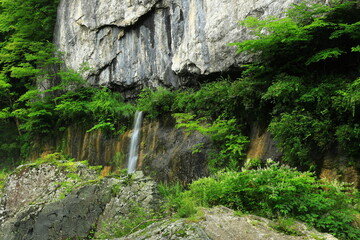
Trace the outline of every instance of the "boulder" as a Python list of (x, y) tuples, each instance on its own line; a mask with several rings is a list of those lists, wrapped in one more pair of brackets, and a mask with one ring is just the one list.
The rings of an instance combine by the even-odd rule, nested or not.
[(222, 206), (209, 209), (203, 209), (203, 216), (196, 221), (180, 220), (175, 221), (167, 220), (153, 224), (145, 229), (125, 237), (112, 240), (150, 240), (170, 239), (183, 240), (188, 239), (235, 240), (315, 240), (319, 239), (328, 240), (337, 240), (332, 235), (324, 233), (320, 233), (313, 229), (311, 229), (302, 223), (296, 222), (291, 227), (296, 230), (298, 236), (287, 235), (274, 229), (276, 223), (268, 219), (252, 215), (247, 215), (239, 216), (235, 215), (234, 211)]
[(15, 240), (21, 239), (28, 240), (44, 240), (83, 239), (93, 236), (97, 231), (101, 233), (103, 222), (109, 223), (118, 219), (131, 216), (131, 210), (135, 206), (146, 211), (156, 212), (160, 206), (155, 182), (140, 173), (120, 178), (107, 177), (101, 179), (95, 171), (80, 163), (65, 161), (56, 161), (42, 164), (33, 164), (19, 167), (8, 179), (0, 199), (0, 239)]

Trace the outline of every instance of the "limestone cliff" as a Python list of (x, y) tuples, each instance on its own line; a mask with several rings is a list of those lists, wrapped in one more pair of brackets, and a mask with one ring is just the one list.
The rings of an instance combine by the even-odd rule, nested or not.
[(250, 38), (249, 33), (245, 29), (238, 26), (238, 22), (248, 16), (265, 17), (271, 15), (280, 16), (285, 9), (300, 0), (131, 0), (62, 0), (59, 5), (55, 41), (60, 51), (64, 52), (65, 65), (70, 68), (79, 69), (82, 63), (88, 63), (92, 70), (84, 75), (92, 85), (105, 85), (121, 90), (133, 90), (145, 86), (156, 87), (160, 85), (172, 87), (178, 87), (196, 83), (199, 77), (226, 72), (233, 68), (238, 68), (239, 63), (248, 61), (244, 56), (236, 56), (236, 48), (228, 46), (229, 43)]

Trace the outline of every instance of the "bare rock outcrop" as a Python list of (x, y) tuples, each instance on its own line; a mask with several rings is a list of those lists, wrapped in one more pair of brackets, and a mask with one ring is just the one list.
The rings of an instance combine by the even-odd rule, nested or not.
[(103, 230), (104, 222), (108, 223), (120, 219), (126, 219), (134, 207), (141, 208), (143, 212), (152, 211), (157, 211), (159, 204), (159, 200), (155, 183), (140, 172), (127, 177), (119, 178), (108, 177), (102, 178), (93, 170), (82, 163), (63, 161), (53, 161), (48, 163), (27, 165), (19, 167), (8, 179), (0, 197), (0, 239), (13, 240), (43, 240), (84, 239), (94, 236), (96, 231), (100, 234)]
[(293, 4), (302, 1), (296, 0), (181, 0), (77, 0), (70, 1), (62, 0), (59, 5), (55, 41), (60, 51), (64, 52), (65, 65), (70, 68), (79, 69), (82, 63), (88, 63), (92, 70), (84, 74), (91, 84), (109, 86), (121, 90), (134, 90), (145, 86), (154, 87), (160, 86), (179, 87), (196, 82), (198, 77), (226, 72), (244, 62), (250, 60), (236, 53), (236, 48), (227, 44), (251, 38), (249, 32), (238, 25), (239, 21), (249, 16), (253, 16), (265, 18), (270, 15), (281, 16), (284, 10)]
[(187, 239), (210, 240), (269, 240), (314, 240), (318, 239), (329, 240), (335, 240), (338, 239), (329, 234), (324, 233), (320, 233), (313, 229), (311, 229), (304, 224), (297, 222), (292, 226), (297, 232), (299, 236), (287, 235), (276, 230), (271, 226), (276, 226), (276, 223), (268, 219), (252, 215), (236, 216), (232, 210), (224, 207), (217, 207), (210, 209), (203, 209), (204, 213), (201, 219), (192, 222), (184, 220), (173, 221), (168, 220), (151, 225), (145, 229), (125, 237), (112, 240), (146, 240), (174, 239), (183, 240)]

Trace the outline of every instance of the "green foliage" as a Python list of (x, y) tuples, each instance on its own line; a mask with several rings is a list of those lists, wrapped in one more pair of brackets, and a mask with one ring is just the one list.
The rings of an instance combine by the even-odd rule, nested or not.
[(9, 171), (6, 169), (1, 169), (0, 172), (0, 195), (2, 191), (5, 186), (5, 183), (7, 178), (9, 174)]
[(101, 226), (101, 232), (97, 234), (97, 238), (101, 239), (118, 238), (128, 235), (136, 231), (143, 229), (153, 223), (162, 219), (162, 215), (159, 213), (152, 210), (142, 208), (140, 205), (141, 204), (130, 202), (129, 212), (126, 217), (121, 217), (118, 222), (111, 223), (103, 222)]
[(321, 51), (317, 53), (313, 56), (308, 59), (305, 63), (306, 65), (310, 65), (312, 63), (318, 62), (322, 60), (325, 60), (331, 58), (338, 58), (341, 54), (346, 53), (338, 48), (333, 48), (331, 49), (326, 49)]
[(102, 90), (96, 91), (91, 100), (87, 105), (88, 109), (92, 114), (94, 119), (99, 123), (89, 130), (90, 131), (96, 129), (101, 129), (109, 132), (114, 131), (118, 128), (118, 133), (123, 133), (126, 128), (129, 124), (135, 112), (134, 106), (130, 104), (124, 103), (122, 96), (118, 93), (114, 93), (104, 87)]
[(236, 170), (241, 166), (241, 163), (244, 158), (246, 149), (249, 142), (248, 138), (241, 134), (241, 126), (239, 126), (234, 118), (227, 120), (220, 117), (210, 124), (209, 121), (205, 122), (205, 118), (194, 119), (194, 115), (183, 113), (173, 114), (177, 121), (176, 128), (180, 128), (184, 127), (186, 132), (198, 131), (204, 135), (209, 136), (215, 146), (217, 147), (216, 152), (209, 161), (208, 165), (211, 172), (215, 172), (220, 169), (226, 168)]
[[(12, 84), (7, 95), (14, 99), (20, 94), (24, 93), (28, 85), (33, 83), (37, 77), (44, 76), (50, 74), (45, 70), (49, 65), (60, 61), (56, 58), (53, 59), (54, 47), (51, 43), (56, 19), (56, 13), (58, 0), (1, 0), (0, 23), (0, 42), (0, 73), (2, 77), (6, 82)], [(7, 101), (3, 103), (10, 106), (12, 101)]]
[(254, 39), (231, 44), (238, 47), (238, 53), (253, 53), (254, 63), (244, 66), (247, 70), (243, 74), (242, 78), (233, 84), (241, 87), (235, 95), (238, 108), (243, 110), (246, 115), (253, 116), (250, 121), (255, 119), (265, 125), (270, 123), (269, 129), (284, 154), (284, 159), (294, 166), (313, 166), (314, 162), (311, 157), (314, 154), (321, 154), (339, 145), (340, 152), (352, 158), (359, 156), (358, 150), (360, 137), (357, 127), (359, 116), (359, 99), (358, 78), (360, 71), (358, 65), (360, 57), (358, 49), (360, 37), (360, 9), (356, 7), (356, 3), (347, 1), (333, 1), (330, 5), (312, 4), (305, 2), (295, 5), (286, 13), (286, 17), (281, 19), (272, 17), (262, 20), (250, 17), (240, 23), (255, 35)]
[(163, 115), (164, 114), (171, 112), (173, 103), (175, 98), (175, 93), (170, 90), (161, 87), (154, 91), (150, 89), (143, 89), (139, 96), (139, 100), (137, 102), (138, 108), (142, 111), (143, 111), (147, 112), (149, 117), (154, 119), (155, 118)]
[(92, 88), (82, 87), (74, 91), (69, 91), (59, 96), (54, 99), (55, 105), (56, 105), (54, 109), (56, 113), (59, 117), (65, 126), (66, 125), (71, 124), (74, 120), (81, 121), (81, 119), (85, 119), (85, 117), (91, 115), (87, 106), (90, 101), (96, 90)]
[[(359, 193), (353, 188), (341, 183), (335, 182), (319, 181), (309, 172), (300, 172), (294, 169), (276, 164), (273, 164), (266, 168), (255, 170), (248, 170), (241, 172), (220, 172), (214, 176), (200, 179), (190, 184), (189, 190), (184, 192), (180, 195), (183, 200), (177, 200), (178, 203), (184, 201), (191, 203), (196, 203), (197, 207), (202, 206), (209, 207), (219, 205), (223, 205), (238, 210), (271, 218), (293, 218), (307, 223), (315, 227), (319, 230), (329, 232), (342, 239), (359, 239), (360, 234), (360, 230), (351, 225), (359, 211), (356, 207), (359, 203)], [(290, 223), (284, 222), (279, 225), (283, 230), (289, 231)], [(183, 211), (181, 208), (186, 205), (178, 204), (179, 212)]]
[[(356, 60), (353, 54), (350, 54), (352, 48), (356, 48), (360, 39), (359, 30), (359, 11), (352, 2), (340, 3), (334, 3), (332, 7), (319, 4), (311, 5), (305, 2), (296, 5), (287, 13), (287, 17), (280, 19), (271, 17), (262, 21), (251, 16), (240, 23), (251, 30), (257, 38), (232, 44), (238, 46), (238, 52), (259, 53), (258, 58), (259, 63), (276, 72), (282, 72), (302, 74), (306, 73), (315, 69), (321, 71), (331, 71), (331, 67), (341, 64), (344, 61)], [(317, 68), (314, 64), (320, 61), (322, 62), (321, 68)], [(349, 66), (356, 67), (355, 62)], [(343, 70), (350, 69), (346, 66)], [(338, 65), (336, 69), (341, 69)]]
[(280, 217), (276, 222), (276, 223), (270, 226), (280, 232), (284, 233), (288, 235), (298, 236), (301, 235), (298, 230), (297, 227), (295, 220), (296, 219), (290, 218), (286, 218)]
[[(28, 142), (40, 137), (52, 138), (67, 127), (75, 123), (81, 123), (86, 126), (89, 126), (89, 131), (100, 130), (108, 134), (121, 133), (130, 125), (135, 109), (133, 105), (124, 102), (120, 94), (112, 92), (107, 88), (98, 89), (85, 86), (84, 81), (79, 78), (79, 74), (69, 73), (64, 81), (60, 78), (60, 82), (53, 87), (45, 91), (41, 92), (36, 89), (25, 92), (17, 101), (18, 108), (11, 112), (7, 111), (7, 117), (15, 117), (18, 121), (18, 128), (21, 134), (24, 135), (24, 139)], [(68, 88), (73, 88), (73, 90), (65, 90)]]
[(234, 115), (235, 110), (232, 97), (232, 86), (231, 82), (226, 79), (220, 79), (219, 81), (202, 85), (200, 89), (195, 92), (190, 91), (186, 92), (182, 95), (179, 94), (177, 97), (173, 107), (176, 112), (196, 113), (197, 116), (202, 117), (206, 117), (213, 120), (217, 119), (221, 115), (229, 118)]
[(347, 84), (346, 88), (342, 89), (339, 89), (337, 92), (338, 95), (334, 97), (334, 104), (338, 111), (342, 113), (351, 112), (351, 113), (353, 117), (358, 116), (359, 112), (360, 102), (360, 78), (359, 78), (355, 80), (354, 81)]
[[(184, 127), (187, 132), (197, 131), (210, 138), (213, 143), (214, 147), (212, 155), (209, 161), (209, 168), (214, 172), (221, 168), (239, 169), (243, 160), (248, 143), (248, 139), (242, 133), (244, 128), (236, 119), (239, 115), (239, 110), (236, 108), (238, 100), (240, 103), (239, 84), (233, 83), (226, 79), (222, 79), (217, 82), (210, 83), (202, 85), (198, 91), (191, 90), (181, 91), (172, 91), (162, 88), (155, 91), (148, 89), (143, 90), (137, 103), (139, 108), (152, 118), (160, 117), (166, 114), (172, 114), (177, 120), (177, 128)], [(200, 146), (192, 151), (194, 153), (202, 151)]]
[(193, 199), (188, 198), (184, 198), (182, 194), (183, 190), (183, 188), (178, 182), (173, 184), (160, 183), (158, 186), (159, 191), (161, 195), (165, 200), (164, 208), (169, 212), (176, 212), (174, 217), (189, 217), (197, 212), (196, 206), (194, 201), (191, 200)]
[(358, 154), (358, 150), (360, 147), (360, 125), (358, 124), (353, 124), (349, 125), (342, 125), (337, 128), (335, 133), (337, 141), (342, 149), (349, 155), (351, 156), (355, 156)]
[[(28, 136), (24, 136), (23, 131), (30, 129), (36, 132), (44, 133), (43, 129), (49, 126), (53, 122), (46, 123), (51, 117), (49, 110), (49, 106), (40, 107), (41, 103), (37, 103), (24, 105), (22, 100), (19, 101), (20, 96), (27, 91), (32, 89), (36, 82), (40, 84), (43, 80), (52, 78), (53, 74), (49, 67), (50, 65), (58, 63), (59, 59), (54, 57), (54, 45), (51, 43), (55, 24), (58, 0), (0, 0), (0, 118), (7, 122), (13, 122), (17, 129), (15, 137), (10, 138), (7, 140), (1, 138), (0, 145), (5, 148), (6, 152), (17, 152), (12, 158), (20, 159), (20, 148), (26, 149), (29, 144), (27, 140)], [(24, 118), (29, 118), (28, 123), (20, 126)], [(28, 112), (28, 108), (33, 109)]]
[(164, 88), (160, 88), (156, 90), (144, 89), (139, 96), (137, 103), (139, 109), (146, 112), (148, 117), (155, 118), (166, 114), (177, 113), (190, 113), (195, 114), (199, 117), (205, 117), (214, 120), (221, 115), (225, 115), (229, 118), (235, 114), (236, 110), (234, 103), (235, 92), (231, 82), (226, 79), (220, 79), (219, 81), (202, 85), (200, 89), (197, 91), (190, 89), (183, 91), (173, 91)]
[(15, 168), (20, 161), (20, 150), (18, 146), (20, 145), (20, 141), (16, 127), (16, 125), (12, 122), (8, 120), (4, 120), (0, 119), (0, 169), (11, 169)]
[(291, 113), (283, 113), (280, 117), (273, 120), (268, 129), (274, 134), (274, 138), (278, 141), (278, 146), (285, 155), (283, 159), (294, 166), (305, 165), (311, 166), (311, 155), (315, 149), (324, 151), (331, 141), (330, 135), (331, 129), (331, 123), (325, 120), (321, 121), (314, 119), (310, 114), (292, 111)]

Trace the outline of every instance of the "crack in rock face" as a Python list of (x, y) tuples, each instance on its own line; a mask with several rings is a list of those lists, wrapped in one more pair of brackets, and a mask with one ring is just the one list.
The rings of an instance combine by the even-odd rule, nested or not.
[(247, 30), (239, 26), (238, 22), (249, 16), (254, 16), (264, 18), (271, 15), (282, 16), (283, 11), (294, 3), (300, 2), (300, 0), (274, 0), (270, 1), (258, 0), (124, 0), (74, 0), (70, 1), (62, 0), (59, 5), (55, 41), (60, 51), (65, 53), (64, 58), (66, 67), (78, 70), (82, 63), (88, 63), (93, 70), (83, 75), (92, 85), (116, 86), (124, 90), (163, 86), (178, 88), (201, 77), (205, 77), (211, 74), (225, 72), (241, 63), (248, 62), (248, 58), (236, 54), (236, 48), (228, 43), (241, 41), (252, 37)]

